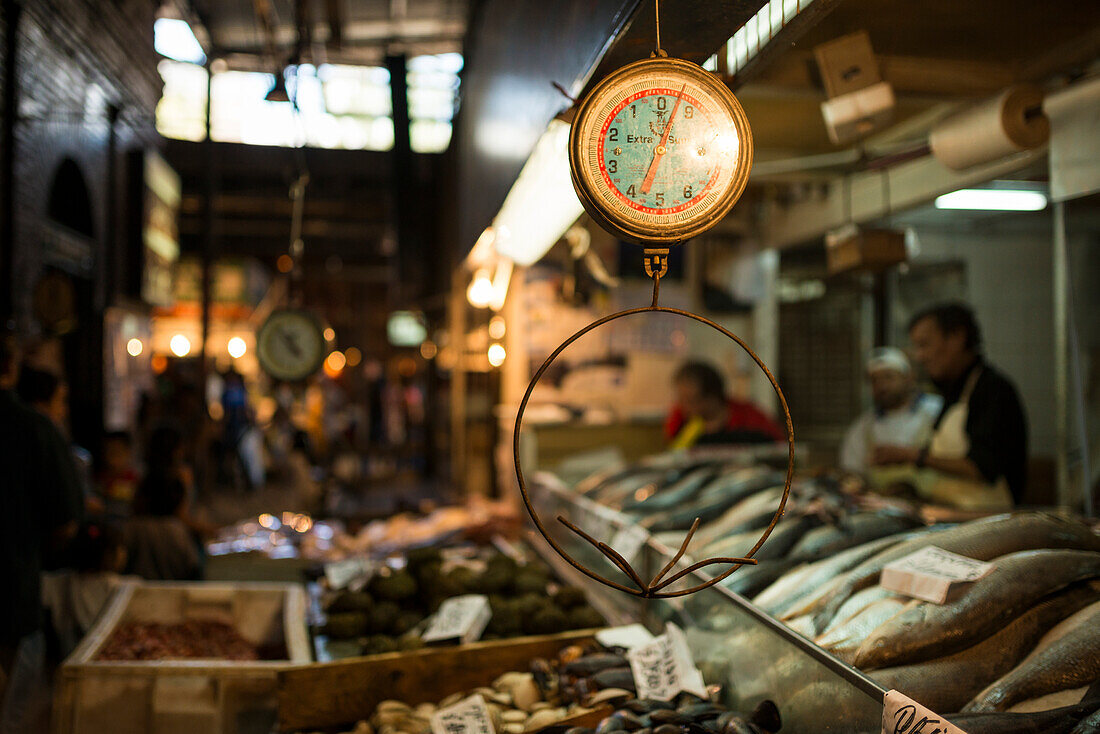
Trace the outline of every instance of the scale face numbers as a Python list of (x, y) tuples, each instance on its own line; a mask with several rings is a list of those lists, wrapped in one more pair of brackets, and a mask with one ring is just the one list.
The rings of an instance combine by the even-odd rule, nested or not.
[(307, 378), (319, 369), (325, 356), (326, 344), (320, 325), (312, 315), (305, 311), (286, 309), (273, 312), (260, 328), (257, 334), (257, 357), (262, 368), (273, 378), (286, 381), (297, 381)]
[(679, 59), (653, 58), (626, 65), (600, 82), (580, 104), (570, 132), (569, 156), (572, 178), (579, 197), (589, 214), (614, 234), (628, 240), (663, 246), (679, 243), (711, 228), (729, 212), (744, 190), (752, 160), (752, 138), (747, 119), (737, 99), (718, 78), (693, 63)]

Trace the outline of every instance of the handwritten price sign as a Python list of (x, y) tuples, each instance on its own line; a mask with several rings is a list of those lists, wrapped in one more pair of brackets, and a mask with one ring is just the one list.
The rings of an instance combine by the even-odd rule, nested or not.
[(966, 734), (965, 732), (910, 698), (895, 690), (885, 693), (881, 734)]
[(688, 692), (706, 698), (706, 690), (701, 674), (695, 666), (685, 637), (679, 628), (670, 623), (666, 627), (666, 632), (649, 643), (632, 649), (627, 653), (637, 690), (638, 698), (669, 701), (682, 692)]
[(462, 700), (447, 708), (439, 710), (431, 716), (430, 723), (433, 734), (494, 734), (491, 715), (481, 695), (475, 695)]

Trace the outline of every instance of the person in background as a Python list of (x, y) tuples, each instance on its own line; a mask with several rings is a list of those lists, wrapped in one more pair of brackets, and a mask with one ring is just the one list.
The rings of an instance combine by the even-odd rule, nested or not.
[(106, 434), (103, 440), (101, 468), (96, 483), (99, 496), (103, 504), (106, 517), (113, 519), (124, 519), (132, 514), (134, 498), (140, 477), (133, 464), (133, 450), (131, 435), (124, 431), (114, 431)]
[(0, 732), (38, 731), (48, 703), (45, 681), (46, 648), (41, 595), (41, 572), (78, 527), (83, 508), (80, 487), (67, 443), (52, 421), (21, 403), (13, 391), (18, 381), (21, 353), (14, 336), (0, 333), (0, 498), (6, 517), (4, 532), (0, 534), (0, 577), (5, 581), (5, 599), (0, 609)]
[(98, 498), (92, 493), (92, 456), (88, 450), (69, 441), (68, 385), (53, 372), (24, 365), (19, 378), (17, 392), (24, 403), (51, 420), (61, 436), (66, 438), (86, 505), (90, 512), (97, 513), (102, 510)]
[[(894, 347), (883, 347), (871, 351), (866, 363), (866, 374), (870, 387), (873, 407), (857, 418), (847, 431), (841, 447), (839, 462), (843, 470), (863, 475), (874, 474), (870, 459), (876, 446), (885, 445), (920, 448), (927, 443), (931, 435), (932, 427), (942, 407), (942, 398), (917, 391), (910, 363), (904, 352)], [(875, 485), (883, 483), (872, 476)]]
[(183, 457), (183, 441), (179, 431), (163, 425), (150, 436), (145, 476), (135, 495), (133, 507), (134, 515), (126, 522), (124, 536), (129, 559), (128, 571), (147, 579), (168, 580), (188, 580), (198, 578), (201, 570), (200, 539), (192, 533), (189, 508), (191, 475)]
[(111, 594), (124, 579), (120, 575), (126, 564), (126, 552), (121, 531), (104, 523), (84, 523), (73, 540), (69, 555), (71, 570), (45, 574), (43, 581), (43, 601), (49, 615), (50, 625), (57, 639), (62, 658), (67, 657), (93, 625), (99, 613), (110, 598)]
[(992, 511), (1010, 508), (1023, 499), (1027, 468), (1027, 423), (1017, 391), (1008, 379), (983, 359), (981, 333), (972, 311), (965, 304), (950, 303), (933, 306), (916, 314), (909, 323), (909, 335), (916, 359), (942, 395), (944, 404), (929, 442), (923, 447), (888, 445), (876, 447), (871, 458), (874, 465), (905, 465), (927, 470), (916, 486), (921, 497), (931, 503), (964, 510)]
[(704, 362), (688, 362), (677, 371), (673, 380), (677, 403), (666, 420), (665, 433), (673, 448), (689, 448), (696, 445), (717, 444), (760, 444), (786, 440), (786, 434), (776, 423), (751, 403), (733, 399), (727, 396), (723, 379), (716, 369)]

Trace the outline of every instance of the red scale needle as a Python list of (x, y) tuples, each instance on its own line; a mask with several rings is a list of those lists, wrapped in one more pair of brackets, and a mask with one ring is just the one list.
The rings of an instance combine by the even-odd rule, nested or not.
[(685, 83), (677, 95), (675, 103), (665, 127), (660, 141), (654, 152), (654, 156), (641, 186), (641, 192), (646, 195), (652, 186), (659, 164), (666, 150), (667, 143), (678, 108), (682, 99), (682, 94), (687, 85)]

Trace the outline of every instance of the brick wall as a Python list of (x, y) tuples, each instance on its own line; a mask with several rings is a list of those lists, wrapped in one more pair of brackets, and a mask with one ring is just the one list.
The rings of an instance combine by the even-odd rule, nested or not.
[[(10, 291), (12, 317), (20, 328), (32, 334), (42, 330), (33, 303), (34, 286), (51, 269), (65, 274), (75, 288), (77, 313), (76, 328), (59, 341), (62, 365), (71, 383), (74, 434), (94, 434), (102, 413), (102, 311), (115, 300), (118, 277), (114, 277), (124, 250), (121, 225), (127, 207), (141, 202), (126, 202), (123, 157), (127, 150), (160, 146), (153, 119), (161, 85), (153, 43), (153, 22), (157, 4), (151, 0), (24, 0), (17, 28), (15, 75), (18, 101), (14, 132), (12, 241), (0, 244), (10, 248), (11, 272), (2, 274)], [(68, 159), (74, 163), (87, 197), (71, 194), (54, 201), (55, 218), (48, 217), (51, 189), (58, 169)], [(52, 222), (90, 208), (91, 227), (85, 235), (75, 235)]]

